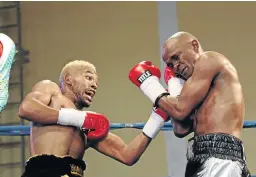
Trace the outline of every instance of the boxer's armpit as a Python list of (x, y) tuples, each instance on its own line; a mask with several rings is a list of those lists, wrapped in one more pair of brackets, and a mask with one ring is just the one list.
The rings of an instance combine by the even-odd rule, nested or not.
[(186, 82), (183, 88), (179, 97), (175, 98), (170, 96), (162, 97), (159, 101), (158, 103), (159, 107), (166, 111), (169, 115), (171, 117), (174, 119), (181, 120), (185, 119), (191, 112), (194, 109), (203, 101), (209, 90), (211, 85), (214, 78), (219, 72), (222, 66), (218, 59), (213, 58), (209, 58), (206, 56), (207, 57), (200, 58), (195, 64), (194, 71), (192, 75)]

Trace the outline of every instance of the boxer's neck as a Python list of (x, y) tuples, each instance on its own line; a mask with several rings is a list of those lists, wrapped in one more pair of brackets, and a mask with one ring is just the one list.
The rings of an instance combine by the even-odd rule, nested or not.
[(77, 108), (78, 110), (79, 108), (79, 106), (75, 103), (77, 103), (77, 99), (74, 93), (67, 89), (63, 89), (62, 94), (64, 96), (74, 103), (74, 104)]

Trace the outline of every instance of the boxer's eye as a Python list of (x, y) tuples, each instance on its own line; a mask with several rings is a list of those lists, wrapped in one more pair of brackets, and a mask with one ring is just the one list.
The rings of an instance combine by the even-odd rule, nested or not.
[(173, 64), (172, 63), (168, 63), (167, 65), (169, 68), (173, 68)]
[(179, 59), (179, 55), (174, 55), (170, 58), (176, 61)]
[(92, 81), (92, 77), (90, 76), (86, 76), (86, 79), (90, 81), (91, 79)]

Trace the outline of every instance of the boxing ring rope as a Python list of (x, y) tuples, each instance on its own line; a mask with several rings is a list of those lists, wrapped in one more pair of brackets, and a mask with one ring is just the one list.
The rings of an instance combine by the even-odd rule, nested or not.
[[(0, 126), (0, 136), (29, 136), (30, 134), (30, 126), (16, 125), (12, 126)], [(113, 123), (110, 125), (110, 129), (113, 130), (126, 128), (143, 129), (145, 123)], [(256, 126), (256, 121), (244, 121), (243, 128), (255, 128)], [(163, 131), (172, 131), (173, 129), (171, 123), (165, 123), (163, 127), (160, 129)]]

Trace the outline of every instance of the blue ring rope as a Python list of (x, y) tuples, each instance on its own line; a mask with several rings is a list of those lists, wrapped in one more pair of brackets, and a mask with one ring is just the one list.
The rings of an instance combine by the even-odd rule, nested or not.
[[(12, 126), (0, 126), (0, 136), (29, 136), (30, 134), (30, 126), (16, 125)], [(110, 129), (113, 130), (125, 128), (143, 129), (145, 123), (113, 123), (110, 125)], [(243, 129), (244, 128), (252, 128), (256, 127), (256, 121), (244, 121)], [(173, 130), (171, 123), (165, 123), (163, 127), (160, 129), (163, 131), (169, 131)]]

